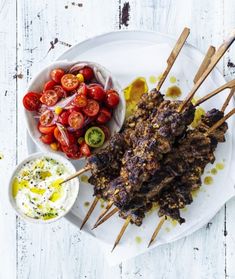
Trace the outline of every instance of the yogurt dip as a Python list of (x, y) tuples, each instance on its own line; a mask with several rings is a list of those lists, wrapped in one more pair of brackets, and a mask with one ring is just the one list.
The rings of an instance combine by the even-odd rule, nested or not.
[(45, 156), (41, 156), (24, 163), (13, 178), (11, 187), (13, 199), (14, 199), (18, 210), (28, 217), (35, 219), (48, 220), (62, 216), (71, 206), (71, 198), (74, 193), (73, 189), (74, 185), (72, 182), (68, 182), (61, 185), (60, 183), (67, 177), (71, 175), (71, 173), (65, 165), (58, 160)]

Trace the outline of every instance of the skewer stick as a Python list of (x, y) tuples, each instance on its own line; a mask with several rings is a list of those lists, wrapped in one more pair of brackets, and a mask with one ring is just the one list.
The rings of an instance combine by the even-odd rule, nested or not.
[(211, 62), (208, 67), (199, 79), (190, 92), (186, 98), (179, 107), (178, 111), (181, 112), (185, 107), (191, 100), (196, 92), (203, 82), (207, 77), (213, 69), (224, 54), (234, 41), (235, 39), (235, 31), (234, 29), (231, 33), (230, 37), (227, 39), (225, 41), (219, 48), (213, 56), (211, 60)]
[(234, 114), (235, 114), (235, 108), (233, 109), (221, 119), (217, 122), (211, 127), (209, 128), (205, 134), (207, 136), (214, 131), (219, 127), (230, 117)]
[(196, 106), (197, 106), (209, 99), (216, 95), (222, 91), (228, 88), (233, 89), (231, 88), (235, 87), (235, 79), (233, 80), (232, 80), (221, 86), (215, 90), (205, 96), (197, 101), (195, 105)]
[(88, 167), (85, 167), (81, 169), (72, 175), (70, 176), (60, 183), (61, 184), (62, 184), (71, 180), (77, 177), (83, 173), (91, 169), (89, 168), (91, 167), (86, 166)]
[(226, 112), (225, 111), (230, 101), (234, 95), (235, 93), (235, 88), (231, 89), (230, 93), (226, 99), (221, 109), (222, 112)]
[(161, 78), (158, 83), (156, 87), (157, 90), (160, 91), (161, 87), (163, 84), (171, 69), (182, 48), (186, 40), (190, 33), (190, 29), (188, 28), (184, 28), (184, 29), (176, 43), (167, 60), (167, 67), (163, 74), (162, 74)]
[(110, 201), (107, 205), (106, 207), (101, 213), (95, 223), (94, 227), (92, 228), (95, 228), (97, 224), (106, 214), (112, 206), (113, 205), (113, 201)]
[(110, 211), (107, 215), (103, 216), (105, 217), (100, 220), (100, 221), (96, 223), (92, 229), (92, 230), (96, 228), (102, 224), (110, 218), (117, 212), (120, 210), (118, 208), (114, 208), (114, 209)]
[(205, 71), (209, 65), (211, 61), (211, 59), (214, 54), (216, 50), (214, 46), (210, 46), (197, 72), (194, 78), (193, 82), (196, 83)]
[(99, 200), (98, 196), (97, 198), (96, 196), (92, 203), (84, 219), (83, 220), (82, 224), (80, 228), (80, 231), (86, 223), (93, 211)]
[(126, 220), (117, 237), (114, 244), (113, 248), (112, 248), (111, 252), (113, 252), (113, 251), (120, 241), (127, 227), (131, 220), (131, 219), (130, 215)]
[(153, 243), (157, 236), (160, 230), (164, 223), (167, 218), (166, 216), (163, 216), (160, 220), (153, 234), (152, 235), (152, 236), (148, 245), (148, 249), (152, 243)]

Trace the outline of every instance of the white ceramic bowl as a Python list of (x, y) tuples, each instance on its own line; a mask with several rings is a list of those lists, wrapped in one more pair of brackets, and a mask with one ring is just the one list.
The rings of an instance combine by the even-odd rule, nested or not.
[[(110, 72), (102, 66), (96, 63), (84, 61), (75, 61), (71, 62), (65, 61), (56, 61), (43, 69), (33, 78), (29, 84), (28, 88), (26, 90), (25, 94), (30, 91), (41, 92), (44, 84), (50, 79), (50, 71), (56, 68), (61, 68), (66, 70), (70, 69), (73, 65), (78, 64), (85, 64), (90, 67), (94, 69), (95, 67), (99, 73), (100, 80), (104, 80), (103, 81), (104, 86), (108, 78), (112, 78), (108, 81), (111, 82), (111, 87), (119, 93), (120, 99), (119, 105), (114, 109), (113, 116), (111, 120), (108, 124), (111, 134), (112, 135), (120, 130), (123, 124), (125, 118), (126, 104), (123, 92), (119, 84), (116, 79), (112, 76)], [(24, 109), (27, 126), (28, 131), (31, 137), (38, 147), (43, 151), (48, 152), (59, 153), (58, 151), (54, 151), (47, 145), (41, 142), (40, 137), (41, 135), (37, 127), (38, 121), (35, 117), (35, 112), (30, 112)], [(63, 156), (67, 156), (64, 153), (60, 152)]]
[(16, 166), (10, 178), (8, 186), (8, 192), (9, 200), (11, 204), (17, 215), (21, 216), (24, 219), (31, 222), (36, 223), (44, 223), (42, 224), (54, 222), (66, 215), (70, 210), (74, 204), (77, 198), (79, 190), (79, 180), (78, 178), (74, 178), (74, 179), (70, 181), (72, 189), (71, 195), (69, 198), (69, 205), (63, 213), (57, 217), (48, 220), (44, 220), (31, 218), (27, 216), (17, 207), (16, 202), (12, 195), (12, 183), (14, 178), (23, 166), (26, 163), (32, 160), (34, 160), (41, 157), (48, 157), (54, 159), (59, 162), (63, 164), (71, 174), (75, 173), (76, 171), (75, 167), (73, 165), (69, 160), (62, 156), (58, 154), (51, 153), (47, 153), (39, 152), (40, 153), (36, 153), (32, 154), (25, 159)]

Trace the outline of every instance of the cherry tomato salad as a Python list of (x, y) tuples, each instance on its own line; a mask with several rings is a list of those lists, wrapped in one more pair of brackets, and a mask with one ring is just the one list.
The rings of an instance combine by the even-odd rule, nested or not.
[(110, 135), (110, 131), (106, 124), (110, 121), (112, 117), (113, 109), (119, 105), (119, 94), (113, 89), (105, 90), (103, 85), (96, 80), (94, 72), (92, 68), (88, 66), (78, 67), (73, 67), (68, 71), (58, 68), (52, 70), (50, 74), (50, 79), (43, 86), (42, 92), (28, 92), (23, 99), (23, 104), (26, 110), (37, 113), (34, 117), (39, 119), (38, 124), (38, 129), (41, 134), (40, 139), (43, 143), (49, 145), (54, 150), (58, 150), (64, 152), (70, 159), (78, 159), (83, 156), (89, 157), (93, 148), (97, 148), (102, 146), (104, 142)]

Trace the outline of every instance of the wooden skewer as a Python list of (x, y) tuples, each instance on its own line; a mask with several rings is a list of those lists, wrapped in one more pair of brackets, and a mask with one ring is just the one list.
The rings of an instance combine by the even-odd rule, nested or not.
[(152, 236), (148, 245), (148, 249), (150, 246), (153, 242), (157, 236), (160, 230), (164, 223), (167, 218), (166, 216), (163, 216), (160, 220), (153, 234), (152, 235)]
[(114, 208), (114, 209), (110, 211), (107, 215), (103, 216), (105, 217), (103, 218), (98, 222), (96, 223), (92, 229), (92, 230), (96, 228), (102, 224), (110, 218), (116, 213), (120, 210), (118, 208)]
[(211, 60), (211, 62), (205, 71), (194, 86), (186, 98), (179, 107), (178, 111), (181, 112), (185, 107), (191, 100), (196, 92), (203, 82), (207, 77), (213, 69), (224, 54), (234, 41), (235, 39), (235, 31), (234, 29), (231, 33), (231, 36), (227, 39), (225, 41), (219, 48), (213, 56)]
[(126, 220), (117, 237), (114, 244), (113, 248), (112, 248), (111, 252), (113, 252), (113, 251), (120, 241), (127, 227), (131, 220), (131, 219), (130, 215)]
[(83, 173), (91, 169), (89, 168), (91, 167), (86, 166), (88, 167), (85, 167), (81, 169), (72, 175), (70, 176), (60, 183), (61, 184), (62, 184), (71, 180), (77, 177)]
[(92, 203), (84, 219), (83, 220), (82, 224), (80, 228), (80, 231), (86, 223), (93, 211), (99, 200), (98, 196), (97, 198), (96, 196)]
[(233, 89), (231, 88), (235, 87), (235, 79), (233, 80), (232, 80), (221, 86), (215, 90), (205, 96), (197, 101), (195, 105), (196, 106), (197, 106), (214, 96), (218, 94), (220, 92), (228, 88)]
[(235, 93), (235, 88), (231, 89), (230, 93), (224, 103), (221, 109), (222, 112), (226, 112), (225, 111), (230, 101), (234, 95)]
[(106, 207), (101, 213), (95, 223), (94, 227), (92, 228), (95, 228), (97, 224), (106, 214), (112, 206), (113, 205), (113, 201), (110, 201), (107, 205)]
[(197, 82), (202, 75), (205, 71), (209, 65), (211, 61), (211, 59), (214, 54), (216, 50), (214, 46), (210, 46), (200, 66), (195, 76), (193, 81), (195, 82), (193, 83), (197, 83)]
[(235, 114), (235, 108), (233, 109), (221, 119), (217, 122), (211, 127), (208, 130), (205, 134), (207, 136), (214, 131), (220, 126), (230, 117), (234, 114)]
[[(210, 128), (208, 130), (206, 133), (206, 135), (208, 135), (215, 130), (220, 126), (230, 117), (234, 114), (235, 114), (235, 108), (234, 108), (226, 115), (216, 123)], [(162, 226), (167, 218), (167, 216), (163, 216), (159, 223), (158, 224), (154, 232), (148, 245), (148, 247), (152, 244), (159, 232)], [(232, 89), (223, 106), (221, 111), (224, 112), (224, 111), (235, 92), (235, 88), (233, 89)], [(224, 107), (224, 110), (223, 109)]]
[(162, 74), (161, 78), (158, 83), (156, 87), (157, 90), (160, 91), (161, 87), (163, 84), (171, 69), (182, 48), (186, 40), (190, 33), (190, 29), (188, 28), (184, 28), (184, 29), (176, 43), (167, 60), (167, 67), (163, 74)]

